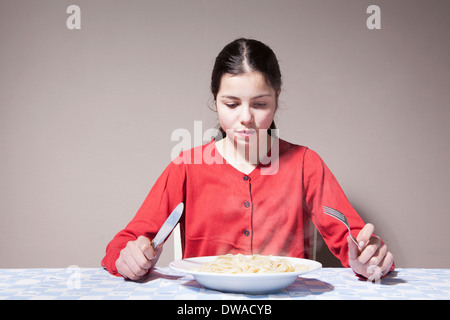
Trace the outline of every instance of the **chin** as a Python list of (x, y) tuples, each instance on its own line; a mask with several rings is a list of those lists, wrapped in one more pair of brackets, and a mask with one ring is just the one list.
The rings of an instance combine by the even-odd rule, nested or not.
[(238, 145), (248, 147), (254, 145), (256, 146), (258, 143), (258, 139), (256, 135), (247, 137), (237, 136), (235, 135), (233, 138), (234, 142)]

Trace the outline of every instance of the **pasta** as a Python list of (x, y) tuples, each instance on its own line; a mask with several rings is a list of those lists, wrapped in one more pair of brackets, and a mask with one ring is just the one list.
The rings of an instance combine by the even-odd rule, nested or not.
[(264, 256), (255, 254), (250, 256), (246, 256), (241, 254), (234, 255), (228, 254), (226, 255), (218, 256), (215, 260), (203, 263), (201, 267), (195, 269), (194, 271), (220, 273), (229, 273), (233, 274), (240, 273), (279, 273), (300, 271), (307, 270), (309, 266), (303, 265), (292, 265), (286, 258), (275, 258), (271, 256)]

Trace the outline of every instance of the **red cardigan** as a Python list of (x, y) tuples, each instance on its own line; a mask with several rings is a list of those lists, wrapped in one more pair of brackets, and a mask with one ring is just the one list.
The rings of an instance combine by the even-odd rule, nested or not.
[(323, 205), (331, 207), (345, 214), (355, 237), (365, 224), (350, 204), (335, 178), (319, 156), (313, 151), (303, 146), (295, 145), (279, 139), (279, 158), (265, 165), (260, 163), (249, 175), (242, 173), (226, 162), (215, 148), (214, 140), (207, 144), (184, 152), (167, 167), (158, 179), (132, 221), (114, 237), (107, 247), (102, 264), (110, 273), (119, 276), (115, 264), (120, 252), (128, 242), (142, 235), (152, 239), (170, 213), (179, 202), (184, 202), (185, 208), (180, 223), (183, 258), (231, 253), (277, 255), (308, 258), (310, 245), (310, 220), (314, 223), (331, 251), (345, 267), (349, 266), (348, 259), (347, 228), (339, 221), (323, 213)]

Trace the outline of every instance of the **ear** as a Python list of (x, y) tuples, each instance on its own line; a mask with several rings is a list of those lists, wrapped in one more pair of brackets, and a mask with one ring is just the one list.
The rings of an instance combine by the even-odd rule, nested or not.
[(211, 101), (210, 99), (207, 105), (210, 110), (217, 113), (217, 102), (214, 98), (213, 103), (212, 105), (210, 102)]
[(281, 89), (279, 89), (276, 94), (276, 108), (275, 110), (279, 109), (278, 108), (278, 103), (281, 92)]

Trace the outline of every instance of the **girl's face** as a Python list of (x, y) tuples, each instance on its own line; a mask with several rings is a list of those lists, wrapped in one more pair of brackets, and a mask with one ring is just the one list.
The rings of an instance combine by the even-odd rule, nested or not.
[(266, 83), (264, 76), (259, 72), (251, 72), (237, 75), (226, 74), (222, 76), (220, 87), (217, 95), (216, 102), (219, 122), (221, 127), (225, 130), (230, 141), (235, 141), (241, 145), (247, 145), (252, 141), (260, 141), (251, 138), (259, 138), (260, 130), (267, 132), (272, 122), (277, 106), (278, 95), (270, 85)]

